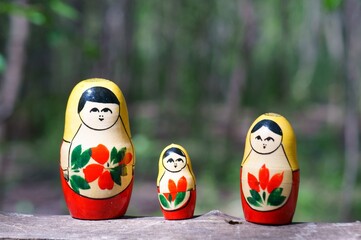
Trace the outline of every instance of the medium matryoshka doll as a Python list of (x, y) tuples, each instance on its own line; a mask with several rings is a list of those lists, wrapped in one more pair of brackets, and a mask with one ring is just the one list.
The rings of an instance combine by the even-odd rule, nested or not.
[(266, 113), (257, 118), (251, 126), (248, 132), (245, 144), (245, 150), (240, 172), (241, 178), (241, 187), (240, 185), (241, 200), (245, 219), (250, 222), (262, 224), (278, 225), (291, 223), (295, 211), (298, 194), (300, 176), (296, 153), (296, 141), (293, 129), (290, 124), (283, 116), (272, 113)]
[(76, 85), (70, 95), (66, 109), (64, 133), (60, 156), (60, 169), (62, 188), (69, 211), (73, 218), (92, 220), (116, 218), (125, 215), (131, 196), (133, 184), (135, 159), (129, 124), (126, 102), (121, 91), (116, 84), (108, 80), (95, 78), (82, 81)]
[(171, 144), (164, 149), (161, 154), (159, 160), (159, 169), (157, 181), (158, 197), (163, 214), (165, 219), (170, 220), (176, 220), (192, 218), (194, 213), (196, 201), (196, 186), (194, 174), (191, 165), (191, 161), (187, 152), (182, 146), (175, 144)]

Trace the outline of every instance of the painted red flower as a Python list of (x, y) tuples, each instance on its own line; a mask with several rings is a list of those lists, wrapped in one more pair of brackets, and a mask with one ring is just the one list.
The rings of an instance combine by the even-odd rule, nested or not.
[(269, 181), (269, 170), (270, 169), (266, 168), (265, 164), (260, 168), (259, 172), (259, 176), (260, 186), (262, 190), (265, 190)]
[(266, 166), (265, 164), (259, 169), (258, 180), (253, 174), (249, 173), (248, 174), (248, 181), (249, 187), (257, 192), (260, 192), (260, 189), (265, 190), (269, 193), (273, 192), (272, 191), (280, 186), (283, 180), (283, 176), (284, 172), (278, 173), (272, 176), (271, 180), (269, 170)]
[(283, 180), (283, 176), (284, 172), (274, 174), (270, 179), (270, 173), (268, 169), (265, 164), (259, 169), (258, 175), (258, 179), (252, 174), (248, 172), (248, 184), (251, 189), (250, 194), (247, 198), (248, 203), (256, 207), (260, 207), (266, 205), (275, 206), (279, 206), (285, 201), (286, 197), (282, 195), (283, 188), (279, 188)]
[(91, 157), (100, 164), (104, 164), (108, 161), (109, 157), (109, 151), (104, 145), (100, 144), (96, 147), (91, 148)]
[(253, 174), (249, 173), (248, 174), (248, 183), (251, 189), (256, 191), (259, 192), (260, 190), (259, 184), (260, 184), (256, 177)]
[[(112, 149), (112, 157), (111, 161), (113, 164), (117, 164), (117, 167), (111, 168), (109, 170), (109, 164), (108, 159), (109, 161), (110, 153), (109, 151), (104, 145), (100, 144), (99, 145), (90, 149), (91, 154), (91, 158), (93, 158), (97, 163), (90, 164), (86, 166), (83, 170), (84, 175), (86, 182), (90, 183), (98, 179), (98, 184), (99, 188), (103, 190), (106, 189), (110, 190), (114, 187), (114, 183), (121, 184), (120, 176), (124, 176), (122, 173), (122, 166), (126, 165), (131, 162), (133, 156), (130, 152), (123, 154), (123, 159), (115, 158), (122, 155), (121, 153), (127, 150), (124, 148), (118, 151), (114, 148), (115, 153)], [(107, 167), (104, 165), (107, 164)]]
[(98, 185), (100, 189), (107, 189), (111, 190), (114, 186), (114, 182), (108, 169), (107, 171), (104, 166), (99, 164), (91, 164), (84, 168), (83, 170), (85, 178), (85, 180), (89, 183), (94, 181), (98, 178)]
[(185, 192), (187, 189), (187, 181), (185, 177), (183, 175), (178, 181), (177, 187), (177, 191), (180, 192)]
[(169, 178), (168, 184), (169, 194), (170, 194), (172, 198), (170, 199), (175, 199), (177, 192), (177, 187), (174, 181), (170, 179)]
[(109, 171), (104, 171), (99, 178), (98, 182), (99, 188), (103, 190), (106, 189), (111, 190), (113, 188), (114, 184), (114, 182)]
[(187, 181), (185, 177), (183, 175), (178, 181), (177, 186), (175, 183), (172, 179), (169, 179), (168, 184), (169, 193), (164, 193), (164, 195), (166, 198), (167, 199), (172, 199), (169, 201), (173, 201), (175, 200), (178, 193), (181, 192), (186, 192), (187, 188)]
[(283, 176), (284, 172), (280, 173), (278, 173), (274, 175), (273, 176), (270, 180), (267, 187), (267, 191), (270, 193), (275, 189), (279, 187), (281, 184), (283, 180)]
[(132, 153), (128, 152), (127, 152), (124, 157), (119, 163), (119, 165), (125, 164), (126, 165), (130, 163), (132, 159), (133, 155), (132, 157)]
[(104, 169), (104, 166), (97, 164), (90, 164), (84, 169), (83, 170), (85, 176), (85, 180), (89, 183), (94, 181), (99, 178), (99, 176), (103, 173)]

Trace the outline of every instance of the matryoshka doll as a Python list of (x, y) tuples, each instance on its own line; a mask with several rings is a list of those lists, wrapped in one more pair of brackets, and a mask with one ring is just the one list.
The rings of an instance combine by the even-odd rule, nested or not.
[(192, 218), (194, 213), (196, 201), (196, 186), (194, 174), (191, 165), (191, 161), (187, 152), (182, 146), (175, 144), (171, 144), (164, 149), (161, 154), (159, 160), (159, 169), (157, 181), (158, 197), (161, 209), (165, 219), (170, 220), (175, 220)]
[(60, 170), (62, 187), (66, 203), (70, 213), (74, 218), (91, 220), (116, 218), (125, 215), (131, 196), (133, 184), (135, 159), (129, 124), (126, 102), (121, 91), (116, 84), (108, 80), (95, 78), (82, 81), (76, 85), (70, 95), (66, 109), (64, 135), (60, 155)]
[(240, 185), (241, 200), (245, 219), (250, 222), (262, 224), (278, 225), (291, 223), (295, 211), (298, 194), (300, 176), (296, 153), (296, 141), (293, 129), (290, 124), (283, 116), (273, 113), (266, 113), (257, 118), (251, 126), (248, 132), (245, 144), (245, 150), (240, 172), (241, 178), (241, 187)]

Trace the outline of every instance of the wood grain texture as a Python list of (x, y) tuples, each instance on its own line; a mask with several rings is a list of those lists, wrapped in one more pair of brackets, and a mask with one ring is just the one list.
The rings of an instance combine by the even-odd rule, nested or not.
[(271, 226), (259, 225), (246, 222), (242, 219), (227, 215), (217, 210), (214, 210), (208, 213), (186, 220), (168, 221), (161, 217), (125, 217), (121, 219), (94, 221), (87, 221), (74, 219), (68, 215), (30, 215), (7, 213), (0, 213), (0, 238), (33, 239), (155, 239), (159, 240), (164, 239), (275, 239), (352, 239), (361, 238), (361, 225), (360, 221), (347, 223), (294, 223), (289, 225), (279, 226)]

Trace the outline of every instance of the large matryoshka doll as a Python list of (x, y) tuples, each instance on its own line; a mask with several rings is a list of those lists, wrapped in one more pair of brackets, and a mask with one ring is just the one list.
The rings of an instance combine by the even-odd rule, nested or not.
[(62, 187), (68, 209), (72, 217), (80, 219), (107, 219), (116, 218), (124, 215), (129, 203), (133, 187), (135, 155), (131, 137), (126, 103), (122, 93), (118, 86), (111, 81), (95, 78), (82, 81), (76, 85), (70, 95), (66, 109), (64, 133), (60, 156), (60, 170)]
[(249, 129), (245, 143), (245, 150), (240, 172), (241, 178), (241, 185), (240, 189), (242, 206), (246, 221), (262, 224), (267, 224), (278, 225), (291, 223), (295, 211), (298, 194), (300, 176), (296, 153), (296, 141), (293, 129), (290, 124), (283, 116), (272, 113), (268, 113), (262, 115), (256, 119)]
[(165, 219), (170, 220), (175, 220), (192, 218), (194, 213), (196, 201), (196, 186), (195, 177), (191, 165), (191, 161), (187, 152), (182, 146), (175, 144), (171, 144), (164, 149), (161, 154), (159, 160), (159, 169), (157, 181), (158, 197), (161, 209)]

